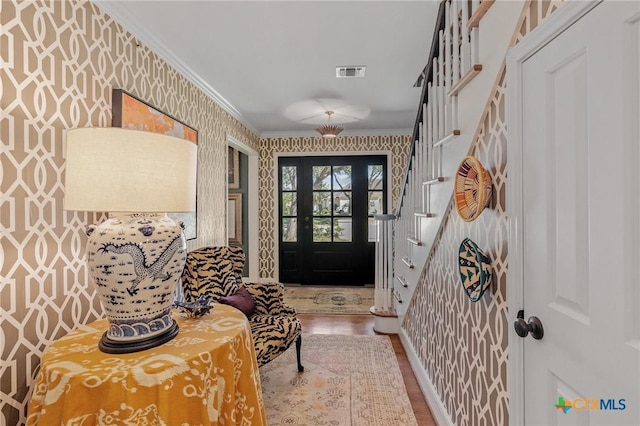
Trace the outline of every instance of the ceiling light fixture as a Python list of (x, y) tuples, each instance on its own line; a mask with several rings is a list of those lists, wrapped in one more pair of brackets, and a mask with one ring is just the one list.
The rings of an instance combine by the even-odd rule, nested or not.
[(331, 124), (331, 115), (334, 114), (334, 111), (325, 111), (328, 117), (328, 124), (317, 128), (316, 130), (325, 138), (332, 138), (336, 137), (339, 133), (343, 131), (343, 128), (336, 126)]

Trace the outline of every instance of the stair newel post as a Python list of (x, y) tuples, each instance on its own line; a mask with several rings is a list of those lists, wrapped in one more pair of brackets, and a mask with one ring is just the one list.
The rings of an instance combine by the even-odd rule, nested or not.
[(375, 260), (374, 269), (374, 308), (377, 310), (379, 307), (379, 291), (378, 287), (381, 280), (382, 268), (383, 270), (384, 255), (383, 251), (380, 246), (380, 239), (381, 239), (379, 222), (374, 215), (374, 220), (376, 220), (376, 232), (375, 249), (374, 256)]
[(376, 267), (374, 297), (374, 305), (369, 311), (375, 316), (374, 325), (374, 330), (381, 333), (394, 334), (399, 331), (399, 327), (396, 311), (394, 307), (394, 271), (393, 267), (394, 263), (394, 224), (396, 220), (396, 216), (392, 214), (381, 214), (373, 216), (376, 222)]

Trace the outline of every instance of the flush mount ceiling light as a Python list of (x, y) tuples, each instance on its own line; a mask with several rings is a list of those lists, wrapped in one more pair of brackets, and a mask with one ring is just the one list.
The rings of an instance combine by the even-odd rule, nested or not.
[(328, 124), (321, 126), (315, 129), (325, 138), (332, 138), (336, 137), (339, 133), (343, 131), (343, 128), (336, 126), (331, 124), (331, 115), (334, 114), (334, 111), (325, 111), (328, 117)]

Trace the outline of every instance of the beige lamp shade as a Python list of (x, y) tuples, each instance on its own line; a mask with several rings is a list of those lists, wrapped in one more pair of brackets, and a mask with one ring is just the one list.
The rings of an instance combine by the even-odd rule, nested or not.
[(187, 140), (161, 134), (111, 127), (107, 128), (79, 128), (66, 131), (66, 160), (64, 210), (112, 212), (183, 212), (196, 211), (197, 144)]

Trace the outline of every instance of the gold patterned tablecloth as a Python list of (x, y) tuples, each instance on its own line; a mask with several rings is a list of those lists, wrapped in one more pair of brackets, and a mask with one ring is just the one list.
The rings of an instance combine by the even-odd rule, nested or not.
[(195, 319), (182, 318), (174, 316), (180, 328), (178, 335), (172, 340), (158, 347), (139, 352), (126, 354), (107, 354), (98, 350), (98, 343), (108, 325), (108, 321), (103, 319), (82, 327), (52, 344), (44, 353), (28, 410), (27, 425), (72, 425), (76, 426), (97, 425), (266, 425), (266, 420), (259, 375), (248, 319), (239, 311), (226, 305), (216, 304), (208, 315)]

